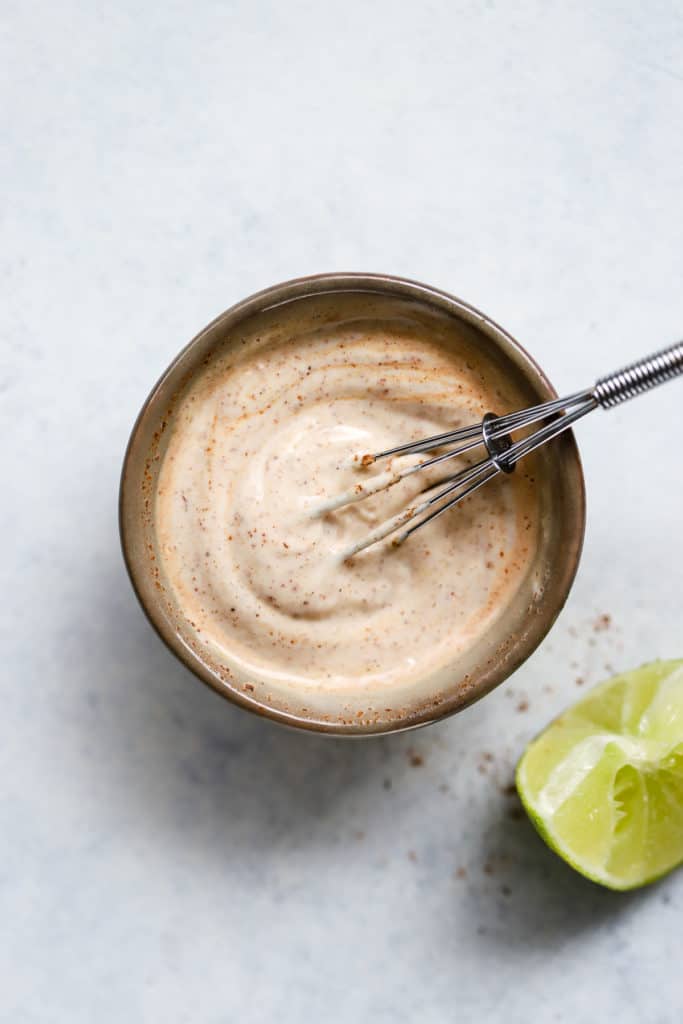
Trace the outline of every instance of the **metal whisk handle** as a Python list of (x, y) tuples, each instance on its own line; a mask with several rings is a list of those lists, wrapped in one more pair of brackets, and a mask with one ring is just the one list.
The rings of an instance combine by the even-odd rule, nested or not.
[(638, 361), (616, 372), (599, 379), (591, 394), (604, 409), (613, 407), (683, 373), (683, 340), (659, 352)]

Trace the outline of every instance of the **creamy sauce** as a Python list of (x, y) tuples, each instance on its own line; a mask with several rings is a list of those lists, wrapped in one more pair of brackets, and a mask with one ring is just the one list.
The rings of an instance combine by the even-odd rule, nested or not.
[(273, 343), (227, 350), (190, 383), (174, 415), (158, 483), (155, 511), (158, 550), (166, 581), (197, 642), (209, 657), (256, 681), (292, 693), (325, 690), (351, 696), (371, 690), (385, 695), (454, 662), (482, 636), (527, 575), (537, 539), (533, 483), (521, 472), (489, 484), (396, 548), (388, 539), (347, 561), (343, 558), (353, 544), (412, 500), (426, 483), (419, 473), (362, 501), (322, 514), (325, 501), (392, 468), (384, 463), (362, 469), (358, 455), (477, 421), (488, 411), (507, 412), (521, 401), (494, 363), (477, 360), (474, 347), (436, 340), (408, 321), (390, 321), (359, 321), (313, 331)]

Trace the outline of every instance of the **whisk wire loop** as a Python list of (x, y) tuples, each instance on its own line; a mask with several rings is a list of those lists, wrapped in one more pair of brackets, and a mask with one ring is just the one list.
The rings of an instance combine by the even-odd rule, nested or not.
[[(663, 350), (598, 380), (593, 387), (516, 412), (499, 416), (488, 412), (480, 422), (400, 445), (362, 458), (362, 465), (366, 467), (383, 459), (438, 452), (429, 458), (395, 471), (392, 465), (386, 484), (366, 489), (369, 494), (393, 485), (407, 476), (444, 464), (483, 446), (487, 457), (428, 487), (417, 502), (379, 526), (351, 548), (345, 557), (350, 558), (393, 533), (393, 544), (400, 544), (416, 531), (451, 509), (500, 473), (511, 473), (518, 462), (570, 428), (581, 418), (599, 406), (608, 409), (683, 373), (683, 340)], [(359, 499), (352, 491), (326, 503), (326, 508), (333, 509)], [(515, 441), (510, 437), (513, 432), (526, 429), (537, 424), (543, 424), (531, 433)]]

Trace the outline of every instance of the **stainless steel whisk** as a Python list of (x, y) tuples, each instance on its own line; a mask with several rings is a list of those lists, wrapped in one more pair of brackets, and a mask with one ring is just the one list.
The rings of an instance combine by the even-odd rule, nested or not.
[[(393, 544), (400, 544), (421, 527), (434, 520), (500, 473), (512, 473), (518, 461), (562, 433), (598, 406), (609, 409), (683, 373), (683, 341), (599, 379), (592, 388), (502, 417), (488, 413), (480, 423), (401, 445), (362, 458), (363, 467), (396, 456), (417, 455), (443, 448), (447, 450), (420, 462), (385, 473), (326, 503), (326, 511), (360, 500), (413, 474), (442, 464), (480, 446), (485, 448), (488, 457), (440, 481), (421, 494), (416, 502), (375, 529), (346, 553), (347, 559), (394, 533)], [(551, 420), (521, 440), (513, 441), (511, 433), (547, 419)]]

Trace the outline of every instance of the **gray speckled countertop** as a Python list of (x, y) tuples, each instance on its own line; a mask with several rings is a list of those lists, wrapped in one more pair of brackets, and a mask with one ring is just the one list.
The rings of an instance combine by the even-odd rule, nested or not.
[(346, 744), (280, 730), (236, 710), (193, 680), (154, 637), (135, 604), (119, 555), (116, 516), (118, 473), (131, 423), (153, 380), (194, 332), (232, 302), (277, 280), (321, 270), (360, 269), (403, 273), (448, 289), (485, 310), (527, 345), (564, 391), (683, 333), (683, 15), (674, 1), (578, 3), (245, 2), (36, 2), (4, 4), (1, 71), (5, 101), (0, 117), (3, 212), (0, 407), (3, 476), (1, 573), (0, 1020), (16, 1024), (156, 1022), (507, 1022), (551, 1021), (667, 1024), (681, 1019), (680, 947), (683, 871), (638, 894), (616, 896), (585, 882), (547, 851), (505, 791), (524, 742), (585, 687), (611, 671), (658, 656), (681, 656), (682, 473), (666, 439), (683, 427), (683, 389), (676, 384), (579, 428), (590, 500), (584, 560), (568, 606), (545, 644), (505, 686), (463, 715), (413, 735)]

